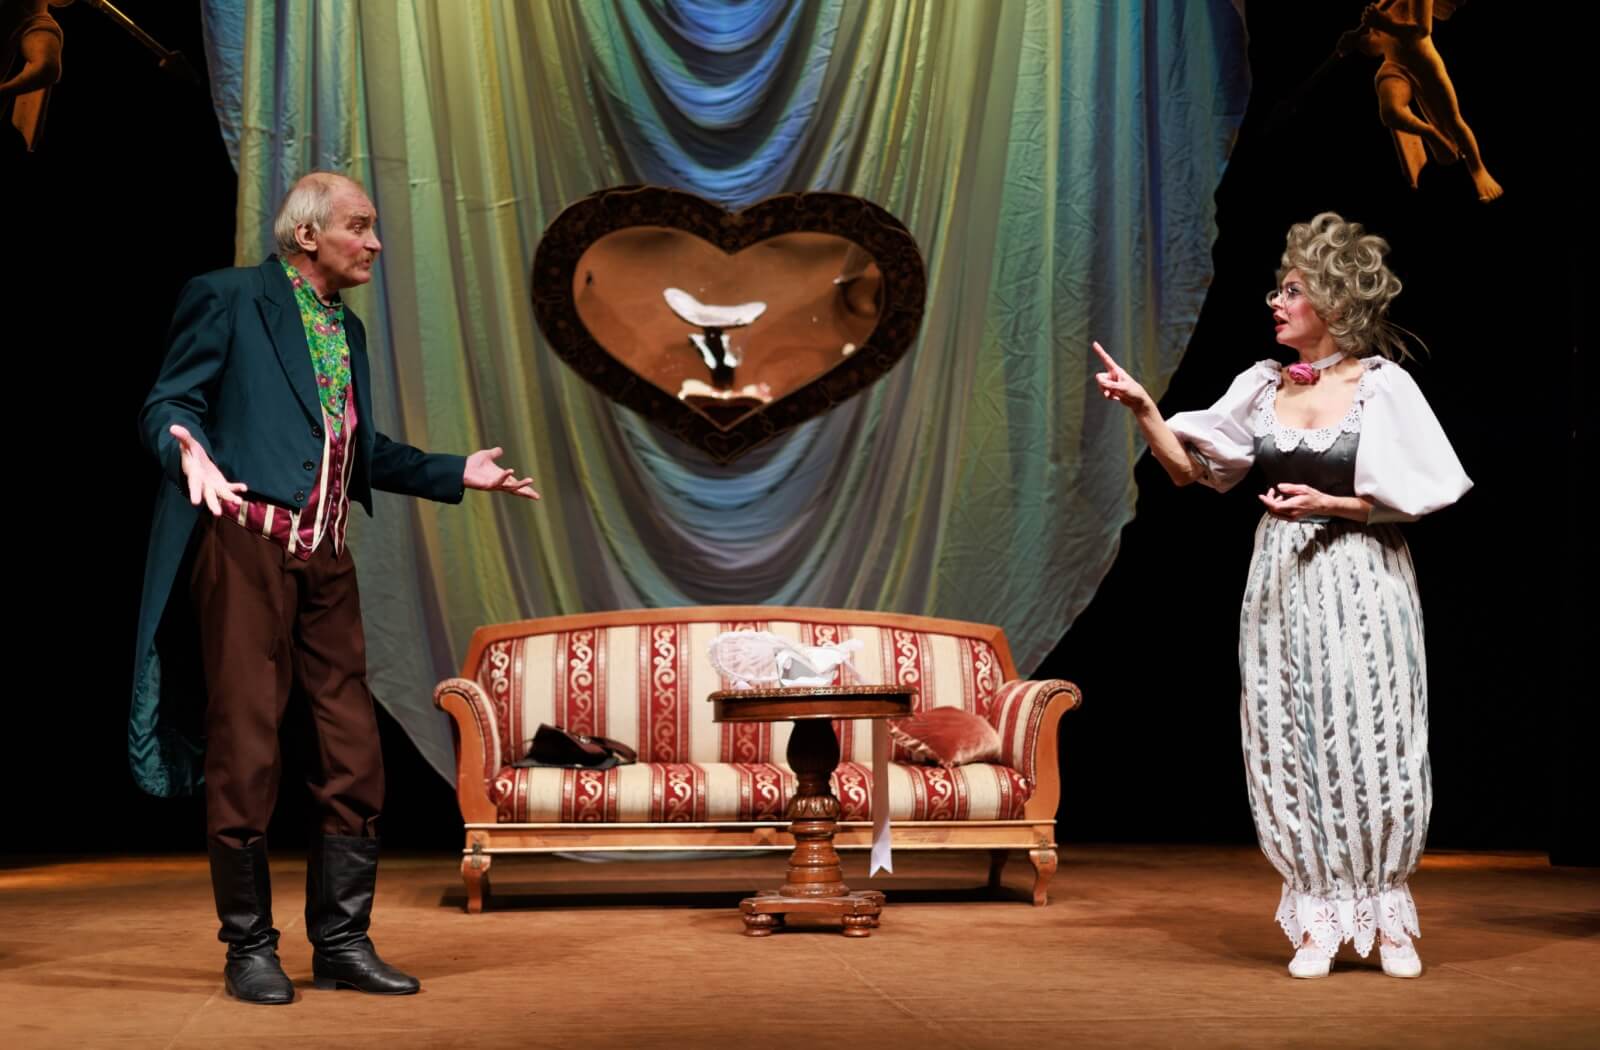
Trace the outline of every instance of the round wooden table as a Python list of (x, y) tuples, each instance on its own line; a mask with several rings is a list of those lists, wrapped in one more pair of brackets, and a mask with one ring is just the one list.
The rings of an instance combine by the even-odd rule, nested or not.
[(786, 882), (777, 890), (765, 892), (740, 902), (746, 935), (767, 936), (784, 926), (788, 914), (816, 914), (841, 917), (844, 936), (867, 937), (878, 924), (885, 896), (879, 891), (851, 891), (844, 883), (833, 841), (841, 807), (829, 784), (841, 756), (832, 725), (834, 720), (893, 718), (911, 715), (915, 689), (899, 686), (853, 685), (847, 686), (800, 687), (713, 692), (710, 697), (716, 722), (793, 721), (786, 758), (798, 777), (797, 793), (786, 808), (796, 845), (790, 857)]

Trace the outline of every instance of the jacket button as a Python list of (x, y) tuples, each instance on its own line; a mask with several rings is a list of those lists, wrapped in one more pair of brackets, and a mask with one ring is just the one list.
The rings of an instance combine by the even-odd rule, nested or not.
[(299, 503), (303, 503), (306, 497), (305, 491), (297, 491), (294, 495), (295, 502)]
[(308, 460), (303, 463), (303, 467), (307, 472), (314, 470), (315, 466), (313, 461)]
[(321, 426), (313, 426), (311, 429), (311, 436), (315, 439), (320, 440), (323, 436), (323, 432)]

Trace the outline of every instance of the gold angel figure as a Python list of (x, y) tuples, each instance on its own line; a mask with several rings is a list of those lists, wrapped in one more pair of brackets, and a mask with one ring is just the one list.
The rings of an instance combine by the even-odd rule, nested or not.
[(1382, 0), (1365, 8), (1359, 28), (1344, 34), (1339, 43), (1340, 54), (1358, 52), (1383, 59), (1374, 77), (1381, 121), (1392, 132), (1402, 168), (1413, 189), (1430, 153), (1442, 165), (1464, 160), (1481, 202), (1499, 198), (1504, 190), (1485, 168), (1476, 138), (1461, 113), (1458, 99), (1442, 58), (1433, 41), (1432, 26), (1435, 15), (1446, 20), (1459, 5), (1451, 0)]

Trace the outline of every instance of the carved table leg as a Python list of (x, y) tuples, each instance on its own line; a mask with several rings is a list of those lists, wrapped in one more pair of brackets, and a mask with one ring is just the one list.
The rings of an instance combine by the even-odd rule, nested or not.
[(885, 897), (878, 891), (853, 892), (844, 884), (838, 855), (833, 843), (841, 808), (839, 801), (832, 793), (829, 782), (839, 760), (840, 750), (829, 719), (797, 720), (786, 754), (798, 777), (797, 791), (787, 810), (796, 845), (789, 859), (786, 882), (775, 892), (767, 892), (740, 902), (746, 935), (763, 937), (784, 928), (786, 915), (806, 913), (840, 918), (844, 936), (867, 937), (878, 925)]
[(841, 752), (829, 720), (796, 721), (786, 754), (798, 777), (797, 792), (787, 808), (796, 845), (789, 860), (788, 879), (778, 892), (785, 897), (840, 897), (850, 892), (843, 882), (838, 856), (833, 843), (841, 807), (830, 786), (830, 778), (837, 766)]

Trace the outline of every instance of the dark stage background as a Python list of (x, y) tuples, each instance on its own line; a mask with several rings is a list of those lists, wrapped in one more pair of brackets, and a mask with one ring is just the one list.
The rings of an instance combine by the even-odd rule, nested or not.
[[(1275, 353), (1262, 296), (1271, 286), (1287, 225), (1332, 208), (1390, 238), (1392, 266), (1407, 284), (1393, 315), (1433, 348), (1412, 368), (1478, 486), (1457, 506), (1407, 528), (1422, 586), (1431, 671), (1431, 746), (1436, 796), (1430, 847), (1548, 849), (1559, 859), (1593, 858), (1595, 779), (1577, 681), (1578, 660), (1596, 639), (1576, 595), (1592, 575), (1592, 557), (1578, 540), (1578, 499), (1592, 473), (1580, 455), (1579, 293), (1591, 268), (1577, 252), (1593, 240), (1590, 182), (1578, 164), (1577, 34), (1567, 36), (1568, 54), (1509, 60), (1502, 42), (1515, 26), (1512, 4), (1470, 3), (1436, 35), (1489, 167), (1508, 191), (1495, 205), (1478, 205), (1462, 169), (1429, 167), (1420, 193), (1407, 190), (1376, 110), (1369, 59), (1335, 68), (1277, 134), (1265, 133), (1266, 115), (1314, 70), (1360, 13), (1359, 1), (1249, 5), (1253, 102), (1219, 194), (1216, 280), (1163, 411), (1208, 405), (1247, 363)], [(134, 417), (159, 365), (169, 313), (186, 278), (231, 263), (236, 184), (206, 92), (166, 79), (150, 55), (98, 13), (79, 4), (56, 13), (65, 30), (65, 77), (55, 90), (42, 149), (25, 172), (7, 171), (7, 228), (30, 275), (5, 290), (12, 400), (26, 404), (11, 488), (27, 502), (11, 519), (12, 707), (0, 752), (9, 790), (0, 848), (10, 853), (202, 850), (202, 805), (143, 797), (126, 772), (125, 731), (133, 638), (149, 510), (159, 473), (135, 440)], [(1261, 488), (1253, 478), (1225, 497), (1199, 488), (1174, 490), (1148, 456), (1139, 464), (1139, 510), (1097, 598), (1035, 676), (1068, 677), (1083, 686), (1086, 705), (1063, 720), (1064, 784), (1060, 841), (1251, 841), (1239, 750), (1235, 621)], [(397, 847), (460, 849), (454, 792), (423, 763), (394, 722), (380, 713), (389, 780), (386, 838)], [(205, 73), (197, 3), (124, 0), (125, 12)], [(305, 757), (292, 731), (273, 841), (284, 847), (304, 842), (308, 803), (296, 777)]]

